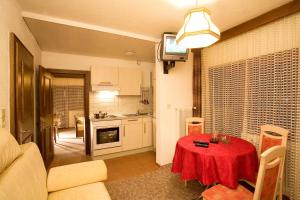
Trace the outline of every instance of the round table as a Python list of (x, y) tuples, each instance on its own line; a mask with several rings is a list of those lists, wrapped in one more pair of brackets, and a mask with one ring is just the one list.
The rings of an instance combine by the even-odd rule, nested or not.
[(209, 148), (196, 147), (193, 142), (194, 140), (198, 140), (206, 142), (210, 141), (212, 134), (200, 134), (198, 135), (186, 136), (179, 139), (176, 146), (175, 154), (173, 159), (172, 172), (181, 174), (181, 178), (186, 181), (191, 180), (197, 180), (205, 185), (210, 185), (214, 183), (220, 183), (230, 188), (237, 188), (239, 179), (245, 179), (255, 183), (256, 180), (256, 176), (258, 169), (258, 159), (255, 146), (249, 142), (236, 137), (228, 136), (229, 140), (227, 144), (220, 142), (217, 144), (209, 143)]

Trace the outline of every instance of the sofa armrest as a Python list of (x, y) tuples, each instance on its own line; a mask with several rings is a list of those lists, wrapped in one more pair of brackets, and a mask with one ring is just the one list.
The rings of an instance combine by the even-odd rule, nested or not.
[(47, 181), (47, 188), (49, 192), (57, 191), (74, 187), (87, 184), (98, 182), (102, 181), (107, 179), (107, 169), (104, 161), (100, 160), (91, 161), (73, 164), (57, 167), (51, 168), (49, 171)]

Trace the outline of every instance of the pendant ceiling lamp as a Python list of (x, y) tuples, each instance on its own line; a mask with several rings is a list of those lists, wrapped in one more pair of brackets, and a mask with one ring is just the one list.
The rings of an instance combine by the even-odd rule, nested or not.
[(188, 48), (199, 48), (206, 47), (216, 42), (220, 39), (220, 32), (218, 28), (212, 21), (210, 16), (210, 12), (208, 9), (204, 8), (196, 8), (191, 10), (186, 14), (184, 23), (180, 30), (179, 31), (176, 37), (176, 42), (181, 46)]

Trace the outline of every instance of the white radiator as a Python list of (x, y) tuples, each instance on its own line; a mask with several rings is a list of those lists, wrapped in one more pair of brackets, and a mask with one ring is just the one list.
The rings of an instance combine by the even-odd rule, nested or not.
[(185, 136), (186, 133), (184, 132), (186, 131), (185, 128), (186, 125), (185, 124), (186, 118), (188, 118), (192, 117), (192, 108), (190, 107), (186, 108), (176, 108), (176, 126), (177, 130), (176, 130), (178, 134), (178, 138), (183, 137), (181, 136)]

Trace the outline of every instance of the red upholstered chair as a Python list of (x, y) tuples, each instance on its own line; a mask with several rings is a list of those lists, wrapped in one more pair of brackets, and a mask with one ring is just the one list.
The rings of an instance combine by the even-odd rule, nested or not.
[[(277, 126), (271, 125), (262, 125), (261, 128), (260, 141), (258, 153), (258, 157), (260, 157), (260, 155), (268, 149), (274, 146), (278, 145), (287, 146), (288, 133), (289, 131), (283, 128)], [(278, 187), (278, 194), (279, 200), (282, 200), (282, 193), (283, 179), (283, 175), (284, 171), (282, 170), (280, 175), (280, 179)]]
[(190, 117), (192, 118), (187, 118), (186, 121), (186, 135), (189, 135), (200, 134), (204, 133), (204, 118), (194, 117)]
[(271, 125), (262, 125), (261, 128), (260, 141), (258, 153), (258, 157), (265, 151), (271, 147), (278, 145), (281, 145), (286, 147), (287, 143), (288, 133), (289, 131), (283, 128), (277, 126)]
[[(285, 129), (277, 126), (271, 125), (262, 125), (261, 128), (260, 138), (260, 142), (258, 152), (258, 157), (260, 157), (262, 153), (266, 151), (268, 149), (274, 146), (275, 146), (279, 145), (287, 147), (288, 130)], [(279, 200), (282, 200), (282, 195), (283, 177), (283, 173), (284, 171), (282, 170), (280, 175), (280, 179), (277, 191), (278, 197)], [(250, 182), (246, 180), (243, 181), (245, 181), (252, 186), (255, 187), (255, 183)]]
[(276, 200), (276, 189), (279, 183), (281, 171), (283, 170), (284, 159), (286, 151), (286, 146), (274, 146), (265, 151), (261, 154), (259, 171), (254, 194), (247, 190), (247, 189), (240, 185), (235, 189), (231, 189), (224, 186), (220, 184), (213, 187), (203, 192), (202, 195), (204, 200), (265, 200)]
[[(204, 132), (204, 118), (194, 117), (189, 117), (191, 118), (186, 118), (186, 135), (190, 135), (203, 134)], [(183, 181), (185, 182), (185, 186), (187, 186), (187, 181)]]

